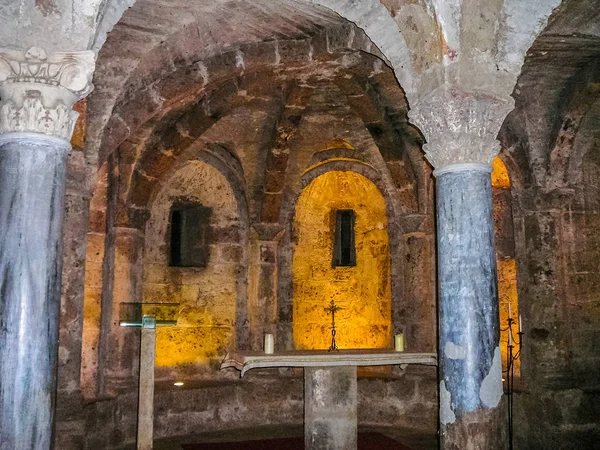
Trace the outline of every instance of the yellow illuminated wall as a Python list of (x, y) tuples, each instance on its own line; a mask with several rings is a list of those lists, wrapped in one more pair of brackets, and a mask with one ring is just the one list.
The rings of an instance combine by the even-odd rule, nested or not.
[[(501, 349), (502, 353), (503, 369), (506, 370), (506, 358), (508, 350), (508, 337), (507, 324), (509, 304), (512, 312), (512, 316), (515, 321), (513, 325), (513, 337), (518, 338), (518, 302), (516, 268), (516, 261), (514, 257), (512, 258), (497, 258), (498, 289), (500, 320), (501, 330), (506, 330), (501, 332)], [(492, 176), (492, 187), (494, 190), (499, 189), (510, 189), (510, 181), (506, 167), (500, 158), (496, 157), (492, 164), (493, 169)], [(514, 370), (515, 375), (519, 374), (520, 368), (520, 361), (516, 360)], [(512, 214), (512, 210), (501, 211), (504, 214)]]
[[(337, 343), (339, 348), (383, 348), (391, 346), (391, 309), (390, 258), (388, 240), (386, 206), (383, 196), (373, 183), (361, 175), (353, 172), (331, 171), (316, 178), (304, 189), (297, 203), (294, 227), (295, 239), (293, 261), (294, 303), (293, 331), (296, 349), (327, 349), (331, 343), (331, 317), (326, 310), (332, 299), (343, 309), (336, 313), (337, 331)], [(332, 267), (335, 223), (335, 210), (353, 209), (356, 216), (355, 227), (356, 267)]]
[[(231, 230), (239, 226), (236, 199), (227, 179), (215, 167), (200, 161), (192, 161), (176, 172), (159, 192), (153, 204), (151, 215), (146, 228), (146, 244), (144, 270), (143, 303), (178, 303), (177, 326), (157, 328), (156, 363), (157, 368), (208, 364), (211, 360), (219, 362), (233, 343), (236, 304), (236, 278), (240, 267), (229, 255), (241, 253), (240, 242), (228, 241), (221, 230)], [(175, 200), (182, 198), (212, 209), (210, 225), (214, 230), (208, 265), (204, 268), (174, 267), (169, 266), (169, 223), (171, 206)]]

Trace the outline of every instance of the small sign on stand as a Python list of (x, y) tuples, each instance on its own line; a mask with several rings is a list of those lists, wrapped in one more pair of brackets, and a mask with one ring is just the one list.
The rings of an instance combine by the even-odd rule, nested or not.
[(120, 327), (141, 327), (138, 410), (137, 441), (137, 450), (149, 450), (153, 449), (154, 391), (154, 373), (156, 349), (156, 327), (163, 326), (176, 326), (179, 304), (169, 303), (120, 303)]

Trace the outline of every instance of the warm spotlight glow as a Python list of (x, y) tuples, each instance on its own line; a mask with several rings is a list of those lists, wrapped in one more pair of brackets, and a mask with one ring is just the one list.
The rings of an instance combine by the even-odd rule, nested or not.
[(507, 169), (503, 161), (497, 156), (492, 162), (493, 171), (491, 175), (492, 183), (492, 187), (497, 188), (510, 188), (510, 181)]
[(175, 381), (174, 386), (180, 387), (184, 385), (184, 383), (179, 381), (177, 382), (176, 383)]
[[(330, 171), (316, 178), (304, 189), (297, 203), (295, 219), (295, 240), (293, 260), (294, 300), (293, 326), (294, 340), (297, 349), (327, 349), (331, 344), (331, 315), (326, 311), (333, 299), (340, 309), (336, 314), (337, 344), (340, 349), (355, 348), (384, 348), (391, 346), (391, 305), (390, 260), (385, 199), (374, 183), (363, 176), (354, 172)], [(355, 215), (355, 226), (356, 266), (333, 266), (336, 210), (353, 210)]]

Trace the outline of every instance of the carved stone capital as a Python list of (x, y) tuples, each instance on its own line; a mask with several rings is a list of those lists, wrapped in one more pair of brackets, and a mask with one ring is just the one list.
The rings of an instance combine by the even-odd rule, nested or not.
[(86, 96), (93, 88), (91, 81), (95, 64), (95, 55), (92, 51), (47, 53), (41, 48), (33, 47), (25, 52), (0, 48), (0, 133), (19, 132), (31, 132), (49, 135), (70, 140), (78, 114), (72, 108), (76, 101)]
[(436, 169), (456, 164), (474, 163), (479, 164), (490, 164), (501, 148), (496, 137), (506, 116), (514, 107), (514, 100), (510, 97), (501, 98), (484, 92), (471, 92), (447, 86), (441, 86), (420, 100), (409, 112), (409, 118), (424, 134), (427, 142), (424, 146), (426, 157)]

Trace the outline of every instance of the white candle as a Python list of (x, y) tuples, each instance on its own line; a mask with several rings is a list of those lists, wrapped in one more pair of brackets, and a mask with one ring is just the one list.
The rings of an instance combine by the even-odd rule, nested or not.
[(395, 350), (400, 352), (404, 351), (404, 337), (403, 333), (402, 333), (394, 335), (396, 336), (394, 340), (395, 346), (394, 345)]
[(267, 354), (273, 354), (274, 350), (274, 338), (272, 334), (265, 334), (264, 337), (264, 352)]
[(519, 315), (519, 332), (522, 333), (523, 331), (522, 322), (522, 318), (520, 314)]
[(511, 305), (509, 301), (508, 306), (508, 313), (509, 319), (513, 317), (512, 316)]

